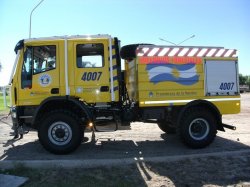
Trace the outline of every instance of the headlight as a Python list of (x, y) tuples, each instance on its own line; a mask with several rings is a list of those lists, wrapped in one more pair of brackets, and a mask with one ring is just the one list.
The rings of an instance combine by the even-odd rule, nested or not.
[(16, 112), (12, 112), (11, 114), (12, 118), (16, 118), (17, 117)]
[(11, 108), (11, 114), (12, 118), (17, 118), (17, 115), (16, 108)]

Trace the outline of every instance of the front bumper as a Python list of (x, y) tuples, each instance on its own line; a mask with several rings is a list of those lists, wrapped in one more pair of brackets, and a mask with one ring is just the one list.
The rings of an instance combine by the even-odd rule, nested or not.
[(16, 125), (16, 128), (19, 124), (18, 115), (18, 111), (16, 107), (11, 107), (10, 112), (12, 120), (13, 126), (14, 128)]

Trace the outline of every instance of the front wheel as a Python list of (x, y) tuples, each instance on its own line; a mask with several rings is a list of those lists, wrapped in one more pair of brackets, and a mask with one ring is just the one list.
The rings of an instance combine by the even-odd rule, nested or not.
[(65, 154), (69, 153), (73, 151), (80, 145), (83, 138), (83, 129), (76, 115), (75, 115), (69, 111), (60, 110), (58, 111), (53, 111), (48, 114), (44, 116), (44, 120), (41, 123), (38, 129), (38, 134), (39, 140), (45, 149), (52, 153), (57, 154)]
[(195, 148), (202, 148), (207, 146), (211, 143), (212, 143), (216, 135), (217, 130), (216, 129), (217, 123), (216, 119), (212, 113), (200, 107), (196, 107), (198, 108), (192, 108), (187, 110), (182, 117), (179, 125), (178, 126), (178, 133), (181, 139), (184, 143), (190, 147)]

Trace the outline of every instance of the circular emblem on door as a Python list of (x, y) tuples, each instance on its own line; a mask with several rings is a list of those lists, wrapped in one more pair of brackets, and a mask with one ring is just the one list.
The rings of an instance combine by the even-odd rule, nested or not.
[(44, 74), (40, 76), (39, 81), (39, 82), (42, 87), (45, 87), (50, 85), (52, 80), (50, 76), (51, 75), (45, 74)]

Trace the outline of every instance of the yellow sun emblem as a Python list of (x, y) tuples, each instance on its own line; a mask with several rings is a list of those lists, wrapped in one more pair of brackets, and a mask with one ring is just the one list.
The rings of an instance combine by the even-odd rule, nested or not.
[(178, 70), (175, 68), (173, 68), (172, 73), (173, 76), (177, 78), (178, 78), (180, 74)]

